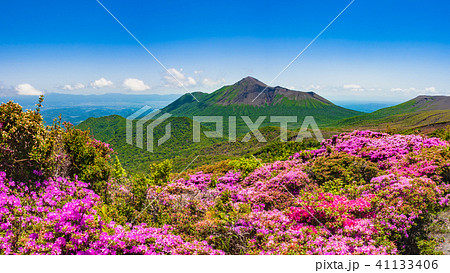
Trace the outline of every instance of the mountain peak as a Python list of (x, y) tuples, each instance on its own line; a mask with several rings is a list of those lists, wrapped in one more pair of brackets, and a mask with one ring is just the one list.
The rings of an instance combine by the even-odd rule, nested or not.
[[(233, 84), (225, 86), (211, 93), (200, 93), (195, 95), (200, 102), (196, 102), (190, 95), (183, 96), (166, 107), (161, 111), (177, 116), (185, 116), (189, 117), (198, 116), (250, 116), (254, 117), (291, 115), (303, 118), (306, 116), (313, 116), (320, 122), (328, 122), (339, 119), (352, 117), (362, 113), (335, 105), (321, 96), (311, 92), (296, 91), (278, 86), (274, 87), (267, 85), (253, 77), (246, 77)], [(245, 128), (243, 121), (241, 121), (240, 133), (248, 132)], [(266, 126), (270, 123), (268, 118), (263, 125)]]
[(295, 101), (299, 101), (309, 99), (317, 100), (326, 104), (331, 104), (329, 101), (313, 93), (290, 90), (286, 88), (278, 86), (274, 87), (271, 87), (251, 76), (247, 76), (236, 83), (232, 85), (224, 87), (215, 92), (216, 94), (216, 103), (222, 105), (240, 104), (258, 106), (262, 106), (280, 103), (285, 98)]
[(267, 85), (255, 78), (250, 76), (248, 76), (242, 79), (238, 82), (235, 84), (241, 85), (258, 86), (266, 87)]

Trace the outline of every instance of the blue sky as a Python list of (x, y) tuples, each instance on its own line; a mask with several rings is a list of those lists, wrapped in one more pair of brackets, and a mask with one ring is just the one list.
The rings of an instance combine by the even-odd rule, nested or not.
[[(305, 1), (175, 1), (99, 0), (191, 91), (212, 91), (226, 84), (231, 84), (250, 74), (268, 84), (350, 1), (335, 0)], [(450, 94), (450, 18), (450, 4), (445, 1), (397, 0), (382, 0), (376, 1), (356, 0), (314, 44), (272, 84), (300, 90), (314, 91), (334, 101), (401, 101), (423, 94)], [(73, 1), (9, 1), (2, 3), (0, 22), (0, 95), (16, 93), (33, 95), (42, 92), (56, 92), (78, 94), (93, 94), (114, 92), (147, 94), (182, 93), (187, 92), (94, 0)]]

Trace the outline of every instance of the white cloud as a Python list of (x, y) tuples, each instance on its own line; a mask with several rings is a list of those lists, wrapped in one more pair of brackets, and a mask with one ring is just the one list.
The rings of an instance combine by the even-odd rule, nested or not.
[(195, 70), (194, 73), (196, 75), (200, 74), (204, 72), (203, 70)]
[(412, 88), (392, 88), (389, 90), (393, 92), (408, 93), (406, 94), (413, 93), (421, 92), (415, 88), (411, 87)]
[(306, 86), (302, 86), (301, 89), (308, 90), (313, 90), (317, 91), (324, 88), (322, 87), (324, 86), (318, 85), (311, 84), (311, 85)]
[(110, 87), (114, 86), (113, 82), (104, 78), (99, 78), (101, 79), (96, 80), (90, 84), (91, 86), (95, 88)]
[(204, 86), (210, 87), (217, 86), (226, 82), (224, 78), (215, 81), (211, 79), (207, 78), (204, 78), (202, 82)]
[(346, 84), (342, 86), (344, 87), (342, 88), (347, 89), (353, 92), (361, 92), (366, 90), (360, 85), (356, 84)]
[(436, 88), (434, 87), (427, 87), (429, 88), (425, 88), (425, 92), (430, 93), (436, 93)]
[(394, 92), (401, 92), (404, 90), (401, 88), (391, 88), (391, 91)]
[(436, 94), (437, 92), (436, 88), (434, 87), (428, 87), (423, 89), (419, 88), (409, 87), (411, 88), (391, 88), (390, 91), (393, 92), (409, 94), (424, 94), (422, 95), (431, 94)]
[(62, 89), (67, 90), (71, 90), (69, 91), (81, 89), (85, 88), (85, 85), (80, 83), (77, 83), (73, 85), (67, 84), (62, 87)]
[(22, 95), (37, 96), (41, 95), (44, 93), (41, 91), (36, 89), (36, 88), (31, 85), (27, 83), (23, 83), (16, 86), (15, 89), (18, 93), (18, 95)]
[(133, 78), (129, 78), (124, 80), (123, 85), (125, 88), (134, 91), (143, 91), (151, 89), (149, 88), (151, 87), (147, 85), (141, 80)]
[(171, 87), (180, 87), (185, 86), (185, 87), (197, 85), (197, 83), (194, 78), (186, 76), (183, 72), (183, 69), (178, 70), (174, 68), (170, 68), (167, 73), (163, 76), (163, 82), (164, 80), (166, 86)]
[(361, 86), (356, 84), (346, 84), (342, 87), (345, 89), (361, 89)]

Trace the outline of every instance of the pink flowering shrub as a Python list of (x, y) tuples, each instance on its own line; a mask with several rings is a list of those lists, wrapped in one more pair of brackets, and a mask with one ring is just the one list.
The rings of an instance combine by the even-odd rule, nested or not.
[(416, 152), (424, 149), (438, 146), (443, 147), (448, 145), (448, 143), (437, 138), (428, 138), (418, 135), (392, 135), (368, 131), (354, 131), (353, 133), (347, 134), (343, 134), (339, 136), (335, 136), (331, 139), (326, 140), (322, 143), (323, 147), (321, 151), (325, 151), (327, 147), (353, 155), (357, 155), (370, 161), (379, 163), (379, 168), (389, 168), (391, 165), (411, 152)]
[(374, 219), (377, 229), (392, 240), (397, 242), (398, 247), (408, 252), (411, 252), (410, 237), (418, 236), (421, 231), (422, 226), (419, 226), (428, 218), (430, 214), (437, 212), (444, 207), (448, 206), (448, 193), (450, 189), (450, 184), (440, 184), (427, 177), (410, 177), (391, 174), (374, 178), (369, 184), (360, 187), (363, 196), (370, 195), (376, 196), (373, 203), (374, 213)]
[[(15, 182), (0, 171), (0, 253), (5, 254), (320, 254), (348, 255), (353, 254), (435, 254), (426, 228), (433, 215), (450, 205), (450, 144), (439, 139), (415, 135), (391, 135), (367, 131), (354, 131), (324, 141), (319, 149), (299, 152), (291, 156), (289, 160), (277, 161), (263, 165), (255, 160), (234, 161), (233, 170), (227, 167), (215, 172), (205, 167), (199, 171), (168, 182), (168, 170), (161, 171), (156, 183), (142, 176), (110, 181), (107, 187), (94, 189), (86, 175), (83, 179), (51, 178), (45, 179), (47, 173), (37, 169), (31, 173), (37, 178), (31, 183)], [(90, 139), (89, 144), (97, 149), (108, 148), (103, 144)], [(74, 144), (73, 153), (80, 153)], [(102, 193), (109, 198), (99, 198)]]
[(270, 174), (264, 178), (260, 177), (256, 182), (253, 176), (246, 177), (248, 178), (242, 182), (248, 185), (238, 192), (236, 199), (242, 202), (247, 202), (255, 205), (262, 204), (269, 210), (274, 208), (279, 209), (283, 209), (289, 207), (294, 200), (293, 196), (298, 195), (301, 189), (310, 184), (308, 176), (300, 169), (291, 169), (277, 166), (277, 162), (271, 165), (262, 167), (255, 171), (257, 175), (259, 171), (263, 174)]
[(156, 228), (148, 227), (144, 224), (123, 226), (111, 222), (107, 223), (102, 220), (98, 213), (101, 203), (99, 196), (87, 188), (87, 184), (77, 180), (71, 181), (64, 178), (49, 179), (42, 182), (36, 182), (36, 189), (33, 190), (23, 183), (16, 183), (11, 180), (7, 179), (5, 172), (0, 172), (0, 253), (5, 254), (221, 254), (221, 252), (213, 249), (204, 242), (195, 241), (186, 242), (179, 236), (172, 234), (170, 227)]
[(111, 171), (109, 161), (112, 150), (107, 143), (93, 139), (90, 133), (76, 129), (69, 123), (61, 124), (58, 120), (51, 126), (45, 126), (42, 117), (39, 112), (43, 97), (39, 101), (38, 108), (34, 111), (28, 110), (24, 112), (21, 106), (11, 101), (0, 105), (0, 121), (2, 125), (0, 129), (0, 171), (4, 171), (11, 179), (25, 183), (30, 187), (34, 187), (33, 181), (48, 177), (73, 177), (77, 176), (83, 181), (89, 181), (89, 187), (104, 198), (106, 193), (107, 183), (110, 177)]
[(257, 209), (247, 216), (246, 221), (240, 228), (247, 231), (252, 230), (255, 235), (249, 239), (248, 254), (317, 254), (321, 255), (328, 254), (395, 254), (396, 250), (393, 244), (386, 246), (378, 244), (371, 237), (377, 233), (369, 219), (358, 219), (342, 221), (337, 229), (331, 234), (317, 222), (307, 223), (301, 210), (297, 208), (291, 208), (292, 213), (284, 213), (277, 210), (267, 211)]
[(371, 218), (370, 208), (371, 210), (370, 196), (365, 197), (354, 200), (350, 200), (343, 196), (340, 196), (329, 193), (315, 193), (303, 192), (295, 207), (291, 207), (288, 215), (290, 218), (298, 223), (311, 223), (316, 225), (320, 223), (327, 229), (333, 232), (345, 226), (351, 226), (356, 218)]

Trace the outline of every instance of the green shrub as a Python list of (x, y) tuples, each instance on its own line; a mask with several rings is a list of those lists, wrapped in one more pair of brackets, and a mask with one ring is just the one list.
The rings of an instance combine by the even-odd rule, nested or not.
[(419, 254), (422, 255), (443, 255), (443, 252), (436, 249), (439, 244), (438, 240), (433, 238), (427, 238), (429, 239), (425, 239), (417, 241), (416, 243), (419, 250)]
[(20, 181), (27, 181), (38, 177), (32, 172), (35, 170), (41, 170), (41, 166), (46, 164), (41, 161), (48, 157), (50, 152), (45, 142), (46, 131), (43, 125), (42, 116), (36, 111), (29, 110), (23, 113), (21, 106), (10, 101), (10, 102), (0, 105), (0, 169), (6, 172), (13, 180)]
[(158, 202), (151, 203), (154, 201), (148, 198), (148, 191), (151, 186), (163, 186), (167, 185), (172, 169), (172, 161), (168, 160), (153, 164), (149, 166), (150, 173), (144, 175), (136, 174), (131, 176), (127, 176), (125, 171), (121, 167), (120, 162), (117, 158), (115, 164), (113, 173), (116, 178), (111, 188), (113, 194), (111, 203), (107, 210), (108, 215), (115, 221), (119, 223), (134, 222), (132, 221), (144, 222), (153, 225), (164, 224), (168, 224), (167, 214), (163, 213), (164, 208), (158, 205)]
[(289, 142), (276, 142), (268, 144), (254, 153), (253, 155), (263, 160), (263, 162), (271, 162), (275, 161), (288, 160), (290, 156), (294, 155), (294, 154), (304, 150), (312, 150), (320, 148), (320, 144), (317, 140), (313, 139), (306, 139), (301, 142), (287, 141)]
[[(22, 181), (35, 181), (41, 178), (60, 176), (65, 177), (75, 177), (90, 184), (90, 188), (106, 199), (107, 183), (111, 176), (110, 155), (112, 151), (108, 145), (92, 138), (88, 132), (75, 129), (68, 123), (61, 124), (57, 119), (52, 126), (44, 126), (43, 119), (39, 112), (43, 97), (41, 97), (35, 111), (23, 111), (21, 106), (11, 101), (0, 105), (0, 169), (6, 172), (13, 180)], [(29, 182), (29, 186), (33, 187), (34, 183)]]
[(234, 168), (229, 164), (231, 160), (224, 160), (216, 163), (205, 165), (199, 167), (189, 172), (193, 174), (200, 172), (207, 174), (212, 174), (218, 176), (222, 176), (226, 174), (228, 172)]
[(115, 159), (115, 161), (113, 167), (112, 174), (115, 180), (120, 181), (121, 181), (127, 178), (128, 175), (125, 169), (123, 168), (121, 163), (119, 159), (116, 154)]
[(62, 139), (64, 146), (65, 153), (57, 156), (66, 156), (69, 161), (69, 166), (67, 175), (71, 177), (77, 175), (81, 181), (90, 182), (90, 186), (95, 192), (103, 197), (106, 197), (107, 187), (107, 183), (111, 175), (110, 154), (112, 151), (106, 143), (93, 139), (87, 131), (82, 131), (78, 129), (74, 129), (72, 125), (65, 123), (66, 130), (63, 133)]
[(156, 185), (163, 185), (167, 184), (170, 175), (173, 169), (173, 164), (171, 160), (164, 160), (164, 161), (150, 165), (150, 175), (149, 179), (152, 181), (151, 184)]
[(215, 205), (210, 208), (209, 214), (213, 221), (210, 225), (203, 229), (202, 233), (204, 238), (207, 239), (210, 245), (217, 249), (223, 250), (225, 253), (233, 255), (244, 254), (246, 250), (249, 234), (235, 232), (233, 228), (238, 220), (242, 218), (242, 216), (251, 212), (251, 208), (249, 204), (240, 204), (238, 208), (234, 206), (229, 192), (225, 190), (215, 201)]
[(229, 162), (229, 165), (233, 167), (235, 171), (240, 171), (243, 178), (244, 178), (250, 173), (256, 169), (261, 166), (261, 163), (256, 159), (252, 157), (245, 157), (239, 159), (233, 160)]
[(450, 125), (448, 125), (444, 128), (438, 129), (431, 133), (430, 136), (435, 137), (441, 138), (443, 140), (450, 141)]
[(311, 178), (317, 182), (321, 186), (326, 184), (326, 187), (333, 191), (329, 181), (334, 181), (338, 183), (340, 187), (351, 184), (355, 182), (359, 183), (364, 182), (368, 183), (371, 179), (379, 174), (380, 170), (375, 163), (366, 160), (343, 152), (331, 152), (331, 154), (314, 159), (311, 165), (307, 171)]

